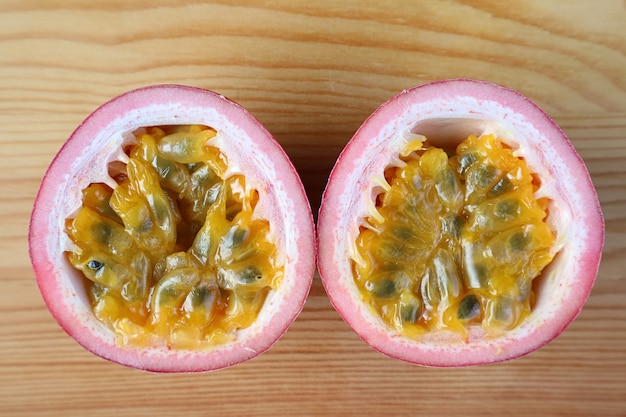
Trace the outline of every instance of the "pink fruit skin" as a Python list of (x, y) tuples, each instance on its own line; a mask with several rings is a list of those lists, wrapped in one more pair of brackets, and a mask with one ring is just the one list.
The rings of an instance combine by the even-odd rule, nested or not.
[[(198, 88), (176, 85), (157, 85), (143, 88), (126, 93), (101, 106), (81, 124), (62, 147), (45, 174), (32, 211), (29, 233), (29, 250), (38, 285), (49, 310), (62, 328), (81, 345), (101, 357), (130, 367), (156, 372), (195, 372), (221, 369), (249, 360), (266, 351), (283, 335), (302, 309), (310, 288), (315, 269), (315, 231), (310, 207), (302, 184), (293, 166), (280, 146), (260, 123), (241, 106), (215, 93)], [(65, 245), (63, 222), (80, 204), (80, 190), (93, 181), (106, 180), (103, 176), (108, 161), (116, 158), (120, 144), (125, 143), (124, 134), (142, 126), (191, 123), (207, 124), (229, 136), (222, 142), (228, 156), (258, 188), (260, 197), (258, 208), (276, 233), (279, 248), (285, 251), (285, 277), (279, 289), (269, 297), (256, 323), (240, 333), (234, 342), (199, 351), (170, 349), (166, 346), (128, 347), (117, 342), (111, 331), (94, 317), (88, 304), (80, 278), (69, 266), (62, 253)]]
[[(520, 93), (488, 82), (466, 79), (453, 79), (424, 84), (402, 92), (379, 107), (363, 124), (342, 152), (332, 172), (322, 199), (318, 220), (318, 269), (325, 288), (335, 309), (363, 340), (385, 355), (418, 365), (441, 367), (467, 366), (504, 361), (525, 355), (541, 347), (559, 335), (580, 312), (590, 293), (598, 271), (604, 240), (604, 222), (597, 195), (583, 161), (563, 132), (547, 114)], [(448, 135), (459, 141), (469, 134), (498, 133), (510, 142), (542, 181), (539, 192), (552, 198), (548, 223), (557, 231), (557, 241), (560, 251), (541, 281), (541, 293), (531, 316), (517, 328), (502, 337), (485, 337), (484, 331), (477, 327), (471, 329), (468, 340), (463, 340), (447, 331), (428, 335), (421, 340), (412, 340), (393, 332), (362, 305), (351, 274), (349, 241), (354, 241), (360, 220), (367, 215), (366, 200), (375, 196), (371, 182), (399, 152), (407, 141), (400, 137), (408, 131), (438, 136), (439, 143), (445, 143)]]

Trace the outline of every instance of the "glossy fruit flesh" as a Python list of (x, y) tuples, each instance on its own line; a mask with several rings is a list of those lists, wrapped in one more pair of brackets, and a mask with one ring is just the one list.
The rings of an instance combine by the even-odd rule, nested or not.
[(182, 125), (140, 128), (134, 132), (136, 143), (126, 149), (129, 161), (125, 164), (115, 163), (110, 166), (110, 175), (119, 184), (113, 189), (104, 184), (92, 184), (83, 191), (83, 206), (75, 217), (67, 223), (67, 232), (76, 246), (69, 256), (70, 263), (85, 275), (94, 314), (118, 334), (120, 343), (145, 345), (162, 344), (177, 348), (192, 348), (229, 341), (236, 330), (248, 327), (256, 318), (269, 292), (280, 285), (283, 269), (278, 259), (268, 221), (254, 217), (258, 193), (246, 185), (244, 175), (226, 176), (228, 160), (211, 142), (217, 131), (205, 126)]
[[(550, 117), (527, 98), (507, 88), (479, 80), (453, 79), (424, 84), (402, 92), (381, 105), (361, 126), (339, 156), (324, 192), (318, 218), (318, 269), (325, 289), (335, 309), (364, 341), (385, 355), (415, 364), (442, 367), (475, 365), (509, 360), (533, 352), (558, 336), (580, 312), (595, 282), (602, 251), (604, 234), (603, 219), (596, 193), (584, 164), (571, 143)], [(433, 253), (410, 250), (402, 256), (390, 255), (397, 249), (393, 244), (383, 250), (383, 240), (359, 245), (364, 230), (381, 227), (391, 209), (382, 207), (386, 199), (396, 201), (399, 208), (411, 198), (402, 188), (411, 186), (411, 181), (400, 181), (402, 169), (417, 171), (411, 160), (428, 150), (409, 145), (421, 137), (429, 138), (426, 145), (443, 149), (450, 154), (431, 158), (426, 172), (447, 158), (464, 167), (464, 160), (452, 153), (470, 136), (494, 135), (528, 166), (535, 204), (521, 192), (514, 197), (519, 213), (528, 212), (534, 226), (522, 234), (502, 235), (502, 242), (482, 240), (483, 228), (503, 226), (496, 213), (504, 217), (516, 211), (516, 204), (493, 205), (481, 215), (481, 204), (465, 201), (471, 193), (467, 188), (468, 179), (453, 169), (455, 176), (444, 175), (464, 186), (462, 216), (439, 222), (436, 215), (452, 211), (443, 202), (454, 203), (456, 194), (435, 186), (435, 178), (431, 179), (430, 205), (442, 208), (423, 218), (423, 224), (435, 224), (434, 232), (424, 233), (422, 226), (391, 231), (387, 240), (396, 243), (398, 235), (430, 248)], [(429, 310), (422, 294), (422, 281), (427, 301), (437, 298), (446, 287), (414, 276), (409, 280), (381, 279), (380, 295), (393, 294), (395, 298), (375, 300), (376, 285), (355, 282), (359, 266), (369, 261), (380, 270), (383, 264), (402, 270), (417, 271), (420, 266), (408, 266), (410, 256), (425, 264), (424, 271), (438, 269), (450, 275), (445, 265), (455, 265), (459, 283), (459, 296), (448, 301), (449, 308), (440, 308), (436, 301)], [(522, 282), (512, 285), (505, 260), (514, 255), (517, 248), (528, 249), (534, 245), (541, 259), (529, 262), (520, 254), (518, 267), (538, 270), (547, 263), (529, 287)], [(505, 180), (494, 183), (485, 197), (496, 202), (506, 194), (496, 195), (508, 187)], [(528, 299), (529, 309), (524, 304), (496, 306), (497, 290), (507, 298)], [(482, 263), (498, 272), (498, 280), (483, 277)], [(476, 171), (476, 184), (489, 177), (489, 169)], [(398, 323), (398, 318), (416, 319), (414, 324)], [(553, 236), (548, 235), (537, 219), (542, 219)], [(497, 320), (502, 311), (512, 320)], [(449, 247), (461, 248), (459, 252), (444, 250)], [(553, 240), (549, 250), (540, 249)], [(459, 238), (441, 238), (457, 233)], [(392, 191), (395, 182), (400, 191)]]
[[(305, 191), (296, 171), (278, 142), (246, 109), (223, 96), (207, 90), (182, 85), (155, 85), (127, 92), (103, 104), (85, 119), (65, 142), (46, 171), (34, 203), (29, 229), (29, 252), (38, 287), (51, 314), (60, 326), (83, 347), (101, 357), (129, 367), (157, 372), (197, 372), (223, 369), (254, 358), (271, 348), (286, 331), (303, 308), (314, 274), (316, 249), (312, 215)], [(86, 206), (101, 217), (86, 216), (87, 228), (104, 221), (112, 232), (124, 224), (124, 233), (109, 241), (121, 246), (146, 245), (133, 253), (161, 251), (160, 242), (176, 240), (172, 255), (150, 266), (151, 280), (146, 279), (146, 289), (141, 288), (142, 279), (95, 284), (71, 264), (70, 259), (83, 251), (69, 236), (73, 222)], [(242, 257), (248, 243), (259, 253), (269, 254), (274, 271), (261, 279), (251, 268), (244, 274), (218, 274), (218, 267), (226, 271), (239, 271), (239, 265), (226, 266), (231, 238), (233, 245), (241, 240), (241, 250), (232, 248), (232, 257)], [(192, 220), (205, 209), (213, 211), (216, 224), (195, 247), (214, 251), (222, 263), (209, 266), (190, 252), (197, 234), (195, 229), (204, 227), (206, 218)], [(175, 270), (191, 288), (177, 292), (184, 301), (171, 304), (164, 301), (170, 291), (164, 290), (156, 303), (156, 277), (164, 277)], [(160, 135), (155, 127), (164, 127), (165, 133), (175, 135), (174, 127), (206, 131), (192, 138), (177, 140), (157, 140)], [(148, 199), (139, 198), (130, 184), (132, 173), (160, 178), (146, 186)], [(234, 315), (241, 302), (250, 307), (256, 304), (244, 296), (258, 282), (260, 311)], [(97, 258), (87, 260), (84, 269), (95, 276), (105, 263), (99, 258), (111, 251), (97, 250)], [(149, 293), (140, 317), (129, 313), (133, 295)], [(147, 263), (142, 257), (129, 269), (131, 256), (123, 255), (117, 264), (119, 269), (126, 272)], [(226, 325), (226, 317), (238, 318), (224, 340), (220, 340), (220, 323)], [(155, 148), (146, 140), (137, 146), (143, 132), (155, 139)], [(175, 228), (160, 228), (170, 220), (168, 209), (174, 213)], [(145, 201), (147, 205), (124, 205), (125, 197), (130, 194), (134, 202)], [(156, 315), (160, 318), (153, 324), (154, 311), (147, 308), (167, 306)], [(97, 318), (98, 311), (113, 318), (107, 324)], [(190, 323), (207, 323), (198, 333)], [(253, 260), (252, 265), (259, 270), (264, 269), (266, 264)], [(246, 233), (235, 233), (234, 224), (244, 226)], [(199, 270), (203, 285), (192, 285)], [(110, 298), (123, 300), (119, 303), (94, 302)], [(187, 159), (191, 155), (202, 155), (201, 162)], [(133, 234), (149, 237), (140, 244)], [(121, 324), (129, 325), (125, 332), (117, 331)], [(164, 192), (160, 197), (157, 191), (156, 181)], [(221, 193), (225, 200), (220, 204), (215, 202)], [(90, 233), (80, 228), (79, 236)], [(116, 213), (115, 207), (126, 207)]]
[(418, 336), (431, 331), (448, 329), (465, 334), (469, 324), (481, 324), (486, 332), (493, 335), (514, 328), (530, 314), (534, 298), (532, 283), (554, 256), (554, 235), (545, 222), (547, 199), (534, 199), (538, 185), (523, 160), (513, 154), (513, 150), (493, 135), (472, 136), (448, 154), (430, 143), (423, 137), (409, 143), (398, 159), (398, 163), (385, 171), (385, 180), (378, 182), (382, 189), (358, 237), (353, 256), (355, 281), (365, 302), (389, 325), (406, 335)]

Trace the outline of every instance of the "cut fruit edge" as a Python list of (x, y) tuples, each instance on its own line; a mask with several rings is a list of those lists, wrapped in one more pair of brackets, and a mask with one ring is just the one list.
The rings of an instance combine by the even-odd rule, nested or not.
[[(362, 125), (341, 153), (332, 171), (322, 198), (318, 219), (318, 269), (324, 286), (335, 309), (363, 340), (383, 354), (412, 363), (429, 366), (461, 366), (503, 361), (530, 353), (557, 337), (580, 312), (590, 293), (598, 271), (604, 240), (604, 220), (595, 190), (583, 161), (563, 132), (543, 110), (518, 92), (488, 82), (466, 79), (452, 79), (425, 84), (404, 91), (380, 106)], [(384, 177), (384, 169), (400, 162), (398, 156), (417, 135), (423, 135), (436, 145), (449, 148), (472, 134), (478, 135), (493, 133), (514, 149), (515, 155), (524, 158), (531, 170), (541, 181), (536, 196), (550, 198), (548, 224), (557, 234), (557, 256), (538, 279), (540, 283), (536, 305), (529, 318), (518, 327), (502, 337), (488, 337), (479, 326), (470, 327), (468, 341), (460, 340), (459, 335), (448, 331), (442, 331), (424, 336), (421, 340), (407, 338), (390, 329), (360, 301), (360, 294), (353, 280), (351, 260), (358, 231), (381, 189), (375, 182)]]
[[(46, 172), (35, 201), (29, 228), (29, 250), (38, 285), (50, 311), (62, 328), (80, 344), (97, 355), (128, 366), (158, 372), (189, 372), (214, 370), (227, 367), (253, 358), (267, 350), (282, 336), (301, 311), (308, 295), (315, 271), (316, 245), (313, 217), (304, 188), (295, 169), (284, 150), (265, 128), (246, 109), (221, 95), (199, 88), (177, 85), (157, 85), (138, 89), (116, 97), (93, 112), (74, 132), (60, 150)], [(94, 317), (84, 286), (82, 275), (71, 267), (64, 254), (72, 245), (65, 231), (65, 220), (74, 216), (82, 203), (82, 190), (92, 183), (104, 183), (114, 187), (115, 183), (107, 173), (110, 161), (128, 161), (123, 147), (135, 139), (131, 133), (140, 127), (191, 123), (210, 126), (218, 131), (218, 137), (211, 141), (230, 159), (226, 176), (243, 173), (249, 185), (260, 193), (255, 216), (269, 220), (277, 248), (284, 256), (284, 279), (279, 289), (269, 295), (257, 320), (250, 327), (238, 330), (236, 340), (204, 350), (173, 350), (163, 346), (128, 348), (120, 345), (112, 331)]]

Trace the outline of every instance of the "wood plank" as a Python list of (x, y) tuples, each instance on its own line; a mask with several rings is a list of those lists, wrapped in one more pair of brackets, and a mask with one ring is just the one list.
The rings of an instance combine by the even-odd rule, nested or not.
[[(4, 0), (0, 5), (0, 173), (1, 178), (0, 227), (0, 416), (206, 415), (274, 416), (279, 415), (524, 415), (611, 416), (626, 415), (626, 42), (626, 4), (623, 0), (501, 2), (493, 0), (412, 2), (346, 1), (256, 1), (124, 0), (80, 1)], [(606, 222), (606, 242), (597, 282), (581, 315), (559, 338), (535, 353), (509, 363), (458, 369), (434, 369), (411, 366), (382, 356), (359, 339), (331, 307), (318, 275), (302, 313), (290, 329), (269, 352), (247, 363), (214, 373), (159, 375), (133, 370), (99, 359), (80, 347), (57, 326), (41, 299), (30, 265), (27, 248), (28, 220), (42, 175), (63, 142), (87, 115), (105, 101), (131, 88), (160, 83), (182, 83), (215, 90), (245, 105), (282, 144), (301, 175), (315, 213), (334, 160), (362, 122), (382, 102), (402, 90), (427, 81), (456, 77), (487, 79), (517, 89), (541, 105), (558, 122), (585, 160), (599, 195)]]

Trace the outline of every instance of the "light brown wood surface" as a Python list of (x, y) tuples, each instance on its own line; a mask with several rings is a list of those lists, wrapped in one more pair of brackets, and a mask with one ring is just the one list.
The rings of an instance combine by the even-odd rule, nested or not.
[[(110, 416), (249, 416), (516, 415), (613, 416), (626, 414), (626, 2), (622, 0), (563, 1), (258, 1), (116, 0), (95, 2), (62, 0), (54, 1), (0, 0), (0, 416)], [(317, 275), (304, 310), (292, 327), (270, 351), (249, 362), (216, 373), (160, 375), (133, 370), (103, 360), (82, 349), (60, 329), (47, 310), (36, 286), (27, 251), (27, 228), (33, 200), (46, 167), (73, 129), (101, 103), (131, 88), (160, 83), (182, 83), (215, 90), (246, 106), (276, 137), (298, 168), (315, 213), (330, 169), (340, 151), (364, 119), (384, 100), (416, 84), (450, 77), (469, 77), (489, 80), (517, 89), (538, 103), (561, 125), (587, 164), (599, 194), (606, 221), (606, 243), (597, 283), (581, 315), (558, 339), (536, 353), (509, 363), (461, 369), (431, 369), (412, 366), (384, 357), (362, 342), (332, 309)]]

